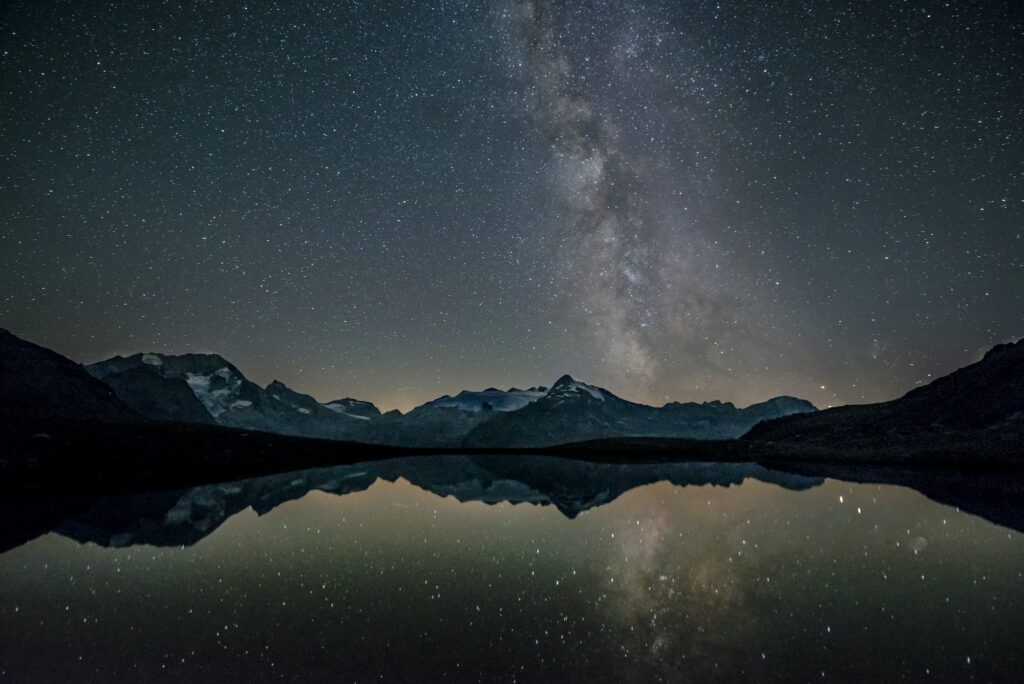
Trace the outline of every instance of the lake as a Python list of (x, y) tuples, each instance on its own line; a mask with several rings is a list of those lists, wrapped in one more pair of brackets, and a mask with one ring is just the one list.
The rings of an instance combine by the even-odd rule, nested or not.
[(50, 531), (0, 553), (0, 676), (4, 681), (49, 682), (402, 681), (530, 682), (827, 681), (1019, 681), (1024, 665), (1024, 535), (979, 498), (985, 517), (936, 501), (913, 488), (778, 471), (751, 464), (597, 464), (544, 457), (452, 456), (399, 459), (312, 470), (172, 492), (124, 495), (87, 501), (47, 526)]

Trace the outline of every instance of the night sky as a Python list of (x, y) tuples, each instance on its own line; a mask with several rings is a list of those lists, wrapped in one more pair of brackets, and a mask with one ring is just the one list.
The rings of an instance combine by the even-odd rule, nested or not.
[(887, 399), (978, 358), (988, 346), (1024, 336), (1024, 12), (1019, 0), (983, 2), (390, 2), (9, 2), (0, 11), (0, 326), (84, 362), (135, 351), (217, 351), (257, 382), (279, 379), (324, 401), (350, 395), (403, 410), (440, 394), (492, 386), (548, 384), (565, 371), (639, 402), (723, 399), (746, 405), (781, 393), (805, 397), (820, 406)]

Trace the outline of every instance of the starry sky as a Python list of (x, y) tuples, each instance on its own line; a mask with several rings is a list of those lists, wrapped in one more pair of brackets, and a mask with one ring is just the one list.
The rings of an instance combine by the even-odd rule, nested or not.
[(822, 406), (887, 399), (976, 359), (991, 345), (1024, 336), (1024, 7), (1015, 2), (705, 2), (688, 0), (592, 2), (59, 2), (10, 0), (0, 10), (0, 326), (83, 362), (139, 351), (216, 351), (258, 383), (277, 378), (324, 401), (351, 395), (401, 410), (458, 389), (548, 384), (566, 372), (640, 402), (723, 399), (743, 405), (779, 394), (799, 395)]

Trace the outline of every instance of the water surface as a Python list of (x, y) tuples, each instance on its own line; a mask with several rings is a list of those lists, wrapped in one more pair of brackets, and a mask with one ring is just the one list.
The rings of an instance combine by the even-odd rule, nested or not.
[(5, 681), (506, 681), (1017, 681), (1024, 670), (1024, 534), (929, 499), (912, 489), (781, 473), (750, 464), (598, 465), (552, 459), (439, 457), (322, 469), (176, 492), (128, 496), (96, 501), (44, 535), (0, 555), (0, 670)]

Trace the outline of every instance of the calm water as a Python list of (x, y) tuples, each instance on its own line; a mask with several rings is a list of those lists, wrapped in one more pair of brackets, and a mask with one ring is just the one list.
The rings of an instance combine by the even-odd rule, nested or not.
[(1024, 535), (928, 499), (913, 489), (788, 475), (749, 465), (598, 466), (551, 459), (506, 460), (442, 457), (318, 470), (178, 492), (104, 500), (58, 524), (53, 531), (0, 555), (0, 675), (4, 680), (42, 682), (425, 681), (1019, 681), (1024, 665)]

